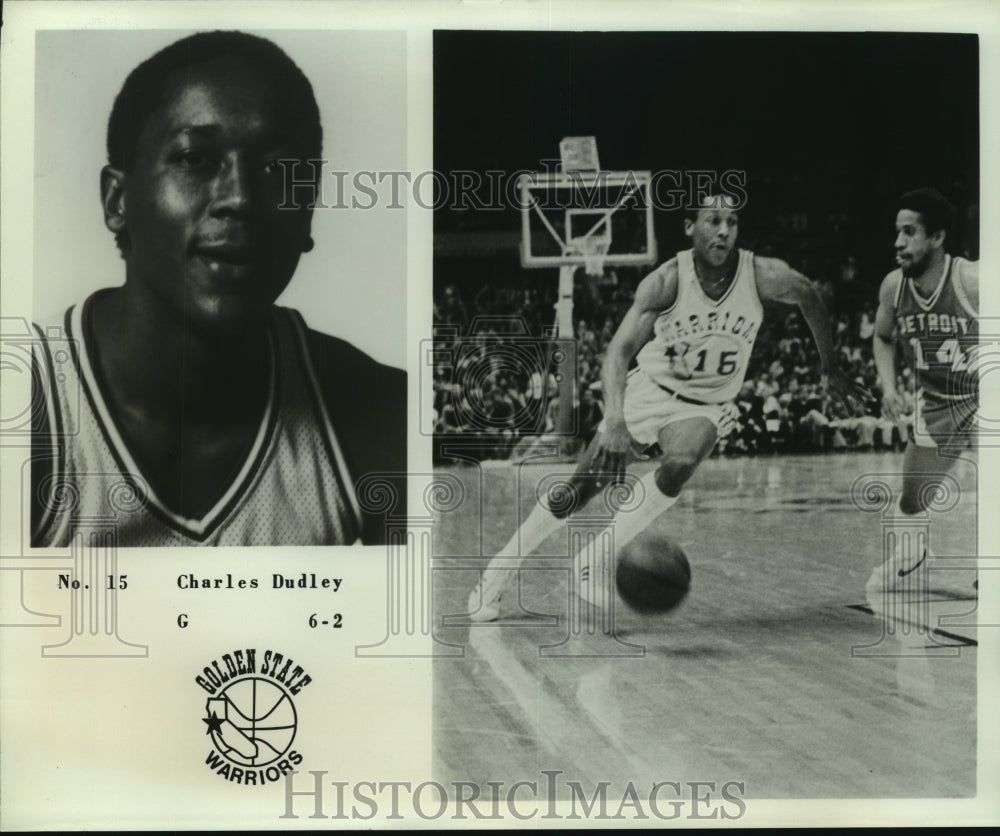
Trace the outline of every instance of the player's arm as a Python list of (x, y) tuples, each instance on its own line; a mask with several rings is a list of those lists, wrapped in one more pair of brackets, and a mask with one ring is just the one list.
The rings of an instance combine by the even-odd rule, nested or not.
[(837, 364), (829, 314), (818, 292), (806, 277), (779, 259), (755, 257), (754, 264), (758, 293), (762, 301), (770, 301), (797, 306), (810, 329), (820, 356), (823, 387), (840, 400), (848, 403), (852, 400), (862, 402), (870, 397), (864, 389), (851, 381)]
[(960, 277), (962, 288), (970, 304), (975, 311), (979, 312), (979, 266), (978, 262), (965, 262)]
[(891, 273), (883, 280), (879, 293), (879, 303), (876, 314), (873, 339), (873, 355), (883, 396), (882, 408), (883, 416), (889, 420), (896, 421), (906, 412), (906, 398), (897, 390), (896, 381), (897, 374), (894, 330), (895, 326), (895, 300), (901, 275)]
[(619, 326), (605, 353), (601, 373), (604, 396), (604, 411), (605, 431), (598, 440), (598, 450), (594, 460), (594, 470), (619, 473), (623, 471), (626, 457), (632, 441), (625, 422), (624, 411), (624, 394), (629, 364), (641, 347), (652, 338), (654, 323), (660, 312), (672, 305), (676, 300), (678, 277), (676, 260), (671, 260), (643, 279), (637, 288), (634, 300)]
[[(43, 507), (50, 501), (46, 491), (51, 491), (50, 481), (55, 468), (54, 449), (55, 440), (52, 435), (46, 404), (46, 396), (39, 383), (45, 378), (40, 369), (35, 369), (31, 381), (32, 393), (31, 402), (33, 406), (32, 417), (32, 426), (30, 480), (31, 497), (29, 497), (30, 507), (31, 545), (36, 547), (48, 545), (43, 539), (42, 523), (45, 516)], [(37, 347), (32, 357), (33, 364), (43, 362), (39, 356), (41, 349)]]

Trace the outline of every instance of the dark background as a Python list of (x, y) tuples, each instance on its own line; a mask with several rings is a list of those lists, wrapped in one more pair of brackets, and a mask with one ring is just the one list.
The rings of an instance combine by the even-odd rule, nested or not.
[[(813, 278), (838, 282), (841, 262), (849, 255), (858, 261), (857, 283), (874, 297), (880, 280), (893, 266), (894, 200), (906, 189), (931, 184), (946, 194), (959, 209), (959, 226), (950, 250), (978, 258), (979, 96), (977, 35), (952, 34), (842, 33), (614, 33), (437, 31), (434, 40), (434, 158), (437, 171), (540, 170), (542, 158), (558, 158), (558, 143), (563, 136), (596, 135), (602, 169), (746, 170), (749, 202), (741, 213), (740, 245), (783, 258)], [(444, 206), (435, 211), (435, 293), (455, 282), (466, 296), (483, 282), (554, 283), (557, 270), (522, 271), (517, 256), (518, 210), (485, 211)], [(679, 211), (658, 211), (655, 219), (661, 262), (686, 245)]]

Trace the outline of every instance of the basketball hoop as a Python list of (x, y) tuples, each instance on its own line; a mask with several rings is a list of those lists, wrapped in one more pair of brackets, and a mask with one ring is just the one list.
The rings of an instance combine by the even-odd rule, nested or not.
[[(561, 168), (556, 172), (523, 173), (517, 181), (521, 211), (521, 265), (526, 268), (558, 267), (559, 271), (558, 300), (555, 306), (557, 331), (560, 337), (572, 338), (575, 276), (581, 265), (593, 280), (586, 283), (591, 292), (600, 283), (608, 266), (655, 264), (657, 248), (653, 222), (652, 175), (649, 171), (621, 170), (603, 170), (600, 165), (595, 136), (585, 137), (565, 137), (560, 143)], [(574, 374), (563, 374), (559, 386), (560, 403), (574, 404), (579, 382)], [(567, 438), (574, 434), (574, 409), (568, 408), (559, 411), (559, 431)]]
[(591, 276), (601, 278), (604, 274), (604, 267), (610, 243), (610, 238), (594, 236), (578, 239), (575, 243), (583, 260), (586, 273)]

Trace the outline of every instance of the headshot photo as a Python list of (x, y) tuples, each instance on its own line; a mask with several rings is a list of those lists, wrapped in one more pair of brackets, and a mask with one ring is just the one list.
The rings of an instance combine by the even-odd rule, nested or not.
[[(31, 477), (31, 543), (37, 547), (70, 545), (82, 519), (104, 518), (116, 530), (118, 546), (255, 546), (384, 544), (388, 516), (404, 514), (406, 458), (405, 209), (366, 192), (364, 203), (342, 193), (358, 171), (401, 170), (406, 163), (405, 34), (389, 32), (101, 31), (48, 31), (36, 38), (36, 75), (33, 317), (37, 334)], [(365, 507), (359, 484), (390, 484), (397, 502)]]

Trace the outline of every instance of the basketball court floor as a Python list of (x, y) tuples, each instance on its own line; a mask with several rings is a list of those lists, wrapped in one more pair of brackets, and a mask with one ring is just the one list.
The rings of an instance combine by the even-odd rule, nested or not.
[(692, 566), (692, 591), (676, 611), (656, 616), (637, 615), (620, 604), (604, 619), (579, 609), (569, 593), (567, 530), (552, 536), (520, 572), (520, 594), (506, 593), (499, 623), (473, 624), (464, 616), (468, 594), (487, 558), (499, 549), (530, 509), (538, 482), (554, 471), (572, 472), (568, 464), (460, 463), (440, 470), (461, 482), (464, 499), (455, 511), (441, 515), (435, 530), (434, 606), (437, 640), (461, 646), (461, 655), (435, 660), (434, 725), (437, 780), (473, 782), (542, 780), (541, 770), (557, 770), (587, 788), (609, 781), (612, 788), (666, 781), (744, 781), (746, 798), (909, 798), (968, 797), (976, 794), (976, 603), (974, 590), (977, 517), (976, 465), (972, 456), (952, 470), (959, 488), (949, 500), (955, 507), (932, 515), (928, 605), (936, 631), (930, 634), (885, 623), (867, 607), (863, 585), (881, 558), (883, 523), (880, 483), (898, 490), (901, 455), (846, 453), (835, 455), (708, 459), (678, 501), (655, 525), (684, 548)]

